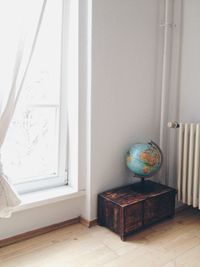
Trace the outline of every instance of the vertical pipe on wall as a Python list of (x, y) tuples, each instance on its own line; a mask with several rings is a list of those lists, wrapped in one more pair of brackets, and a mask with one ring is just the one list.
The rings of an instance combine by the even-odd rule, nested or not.
[[(168, 111), (168, 121), (180, 121), (179, 111), (180, 109), (180, 81), (181, 63), (182, 39), (183, 17), (183, 0), (174, 0), (173, 7), (173, 23), (174, 25), (172, 33), (172, 47), (171, 51), (170, 74), (169, 94), (169, 98), (168, 102), (170, 107)], [(178, 141), (177, 131), (173, 131), (168, 131), (168, 161), (169, 159), (168, 168), (168, 185), (174, 187), (178, 187), (178, 177), (179, 173), (177, 172), (178, 156), (178, 150), (176, 149)]]
[(159, 26), (163, 27), (164, 31), (163, 36), (164, 34), (163, 43), (162, 68), (162, 72), (161, 93), (161, 103), (160, 124), (160, 146), (163, 152), (164, 156), (164, 170), (162, 174), (162, 178), (166, 185), (167, 183), (168, 185), (168, 155), (167, 151), (168, 145), (168, 137), (166, 132), (166, 128), (168, 115), (168, 111), (169, 85), (170, 69), (171, 43), (171, 30), (173, 26), (172, 20), (173, 0), (165, 0), (164, 5), (164, 23)]
[(161, 94), (161, 107), (160, 126), (160, 144), (161, 148), (163, 148), (164, 136), (163, 132), (164, 130), (165, 107), (166, 98), (167, 94), (166, 85), (166, 71), (167, 59), (168, 41), (168, 12), (169, 0), (165, 0), (165, 11), (164, 20), (164, 24), (160, 26), (164, 27), (164, 33), (163, 52), (163, 58), (162, 71), (162, 75)]

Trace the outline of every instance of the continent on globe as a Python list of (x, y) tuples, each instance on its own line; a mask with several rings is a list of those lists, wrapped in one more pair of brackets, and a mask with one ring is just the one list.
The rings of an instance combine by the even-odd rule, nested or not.
[(153, 152), (152, 149), (149, 149), (144, 152), (141, 152), (140, 157), (141, 161), (143, 161), (148, 164), (152, 166), (154, 166), (155, 165), (158, 160), (159, 162), (159, 155), (156, 150), (156, 154), (154, 150)]

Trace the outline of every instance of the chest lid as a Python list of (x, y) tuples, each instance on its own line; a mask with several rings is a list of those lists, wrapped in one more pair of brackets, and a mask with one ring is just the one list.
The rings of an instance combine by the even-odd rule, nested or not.
[(168, 192), (176, 192), (176, 190), (167, 186), (163, 185), (162, 185), (148, 180), (143, 183), (137, 183), (117, 188), (109, 190), (100, 194), (100, 196), (107, 199), (121, 206), (125, 206), (139, 202), (143, 201), (149, 198), (157, 196), (164, 194)]

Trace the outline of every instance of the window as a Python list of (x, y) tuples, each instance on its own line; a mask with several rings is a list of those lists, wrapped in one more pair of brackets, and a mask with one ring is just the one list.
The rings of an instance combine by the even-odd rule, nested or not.
[[(2, 160), (5, 173), (20, 192), (32, 191), (49, 187), (62, 185), (67, 183), (67, 123), (66, 114), (67, 110), (66, 103), (66, 89), (62, 85), (62, 59), (63, 15), (63, 0), (48, 0), (35, 50), (20, 99), (6, 138), (2, 151)], [(14, 14), (19, 14), (21, 11), (21, 5), (15, 5), (16, 10)], [(32, 1), (32, 5), (38, 5), (40, 1)], [(21, 4), (25, 4), (26, 0), (21, 0)], [(5, 65), (9, 62), (0, 62)]]

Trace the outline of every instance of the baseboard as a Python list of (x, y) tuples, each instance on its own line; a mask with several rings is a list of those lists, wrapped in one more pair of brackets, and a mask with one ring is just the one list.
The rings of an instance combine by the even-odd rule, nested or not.
[[(78, 217), (58, 223), (52, 225), (37, 229), (27, 232), (11, 237), (4, 239), (0, 240), (0, 248), (25, 240), (53, 231), (59, 229), (73, 224), (80, 223), (84, 225), (89, 228), (93, 227), (93, 226), (97, 225), (97, 219), (96, 219), (89, 221), (82, 217)], [(181, 205), (181, 206), (176, 208), (175, 211), (176, 214), (181, 212), (189, 208), (189, 206), (187, 205)]]
[(87, 220), (82, 217), (77, 217), (75, 218), (58, 223), (52, 225), (37, 229), (27, 232), (11, 237), (4, 239), (0, 240), (0, 248), (13, 244), (19, 242), (47, 233), (73, 224), (80, 223), (81, 223), (87, 227), (90, 228), (93, 226), (97, 225), (97, 219), (90, 221)]
[(81, 223), (87, 227), (90, 228), (97, 225), (97, 219), (95, 219), (91, 221), (87, 220), (82, 217), (80, 217), (80, 223)]
[(80, 217), (78, 217), (58, 223), (52, 225), (37, 229), (27, 232), (11, 237), (4, 239), (0, 240), (0, 248), (28, 239), (34, 237), (50, 232), (64, 227), (67, 226), (81, 222), (80, 221)]

